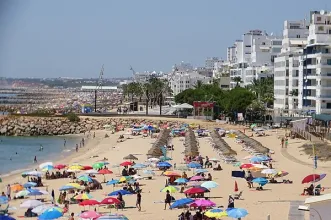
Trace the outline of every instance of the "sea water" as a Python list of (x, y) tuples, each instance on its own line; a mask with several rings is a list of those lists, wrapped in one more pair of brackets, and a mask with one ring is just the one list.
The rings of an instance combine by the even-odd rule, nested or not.
[[(0, 136), (0, 175), (26, 170), (43, 162), (52, 161), (63, 158), (73, 152), (77, 143), (81, 140), (75, 137), (53, 136), (23, 137), (18, 137)], [(34, 159), (35, 155), (37, 159), (37, 164), (34, 163)], [(44, 149), (41, 152), (40, 146)], [(65, 140), (66, 142), (65, 147), (64, 144)]]

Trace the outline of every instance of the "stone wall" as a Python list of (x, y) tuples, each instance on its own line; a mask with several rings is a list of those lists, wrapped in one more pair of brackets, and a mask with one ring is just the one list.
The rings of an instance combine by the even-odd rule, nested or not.
[(143, 123), (149, 124), (150, 123), (154, 124), (167, 123), (171, 123), (164, 120), (162, 122), (159, 120), (140, 119), (142, 120), (126, 118), (123, 119), (119, 118), (81, 118), (79, 122), (70, 122), (67, 118), (55, 117), (26, 117), (22, 116), (18, 117), (12, 116), (7, 117), (0, 117), (0, 135), (15, 136), (59, 135), (70, 134), (77, 134), (92, 130), (103, 130), (105, 125), (122, 125), (125, 127), (130, 127), (130, 125), (138, 123), (138, 124)]

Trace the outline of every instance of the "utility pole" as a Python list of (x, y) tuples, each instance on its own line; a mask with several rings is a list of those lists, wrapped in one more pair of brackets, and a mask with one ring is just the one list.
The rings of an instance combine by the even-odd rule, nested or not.
[(94, 91), (94, 111), (97, 112), (97, 92), (98, 90), (102, 90), (103, 80), (104, 65), (103, 64), (100, 72), (98, 81), (96, 87)]

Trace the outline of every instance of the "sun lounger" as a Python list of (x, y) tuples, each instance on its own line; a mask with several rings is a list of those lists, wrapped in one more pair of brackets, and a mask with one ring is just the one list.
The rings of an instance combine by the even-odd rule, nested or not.
[(243, 193), (243, 191), (239, 191), (241, 192), (238, 194), (234, 194), (234, 199), (238, 199), (237, 200), (241, 199), (241, 197)]

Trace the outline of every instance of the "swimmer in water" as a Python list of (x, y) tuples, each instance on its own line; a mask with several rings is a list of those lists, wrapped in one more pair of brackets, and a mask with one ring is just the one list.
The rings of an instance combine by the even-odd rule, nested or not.
[(39, 151), (43, 151), (43, 147), (40, 143), (40, 147)]
[(16, 151), (16, 156), (18, 154)]
[(37, 163), (37, 157), (35, 155), (34, 159), (34, 163)]

